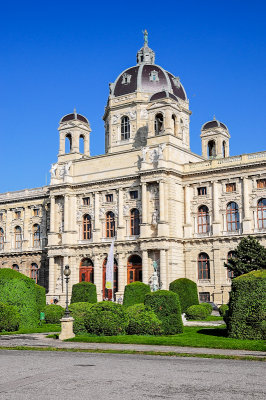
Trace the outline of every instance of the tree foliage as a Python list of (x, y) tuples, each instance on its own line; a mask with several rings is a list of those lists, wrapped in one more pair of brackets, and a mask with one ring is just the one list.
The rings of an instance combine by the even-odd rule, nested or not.
[(242, 238), (239, 244), (233, 253), (235, 253), (233, 258), (228, 259), (228, 262), (224, 264), (229, 270), (233, 272), (235, 278), (236, 277), (248, 273), (252, 271), (257, 270), (266, 269), (266, 248), (259, 243), (258, 240), (250, 236)]

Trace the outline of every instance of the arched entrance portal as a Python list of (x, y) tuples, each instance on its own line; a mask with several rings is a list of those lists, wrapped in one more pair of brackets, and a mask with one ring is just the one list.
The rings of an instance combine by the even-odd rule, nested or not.
[[(107, 258), (105, 258), (103, 264), (103, 299), (113, 300), (112, 299), (112, 289), (108, 289), (105, 287), (106, 283), (106, 268)], [(114, 259), (114, 268), (113, 293), (115, 294), (118, 290), (118, 268), (116, 259)]]
[(94, 268), (92, 260), (89, 258), (83, 258), (80, 264), (80, 272), (79, 281), (81, 282), (85, 282), (83, 281), (94, 283)]
[(128, 258), (127, 269), (127, 282), (128, 284), (136, 281), (142, 281), (142, 260), (140, 256), (136, 255), (133, 255)]

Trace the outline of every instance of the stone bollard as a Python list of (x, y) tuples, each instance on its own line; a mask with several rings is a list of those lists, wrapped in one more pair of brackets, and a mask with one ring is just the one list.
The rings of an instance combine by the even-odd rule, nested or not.
[(62, 317), (64, 318), (60, 319), (61, 325), (61, 332), (59, 336), (60, 341), (61, 340), (64, 340), (69, 339), (75, 337), (75, 335), (73, 332), (73, 324), (74, 318), (70, 317)]

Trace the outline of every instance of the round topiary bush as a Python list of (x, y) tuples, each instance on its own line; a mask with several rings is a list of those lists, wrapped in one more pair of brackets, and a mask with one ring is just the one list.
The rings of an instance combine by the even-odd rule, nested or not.
[(53, 304), (49, 305), (47, 305), (44, 307), (45, 319), (46, 323), (57, 324), (55, 323), (60, 323), (60, 320), (63, 316), (65, 312), (65, 309), (59, 305)]
[(85, 325), (85, 319), (87, 316), (87, 314), (93, 304), (85, 302), (80, 302), (78, 303), (74, 303), (69, 306), (69, 310), (71, 314), (71, 315), (74, 319), (73, 328), (74, 333), (76, 334), (80, 334), (87, 333), (87, 331)]
[(137, 335), (159, 335), (162, 333), (161, 322), (154, 312), (148, 307), (143, 304), (136, 304), (127, 308), (127, 312), (129, 319), (128, 325), (126, 330), (127, 334), (132, 335), (136, 334)]
[(2, 268), (0, 271), (0, 301), (7, 304), (16, 306), (20, 315), (20, 328), (28, 328), (37, 327), (39, 320), (39, 310), (38, 305), (36, 299), (36, 285), (34, 281), (23, 274), (9, 268)]
[(179, 333), (183, 332), (183, 325), (181, 315), (181, 308), (178, 295), (171, 291), (162, 290), (158, 290), (158, 291), (150, 293), (145, 296), (144, 304), (152, 309), (162, 323), (162, 327), (163, 333), (167, 335)]
[(97, 298), (96, 285), (90, 282), (82, 282), (75, 284), (72, 286), (72, 290), (71, 303), (85, 302), (92, 303), (97, 303)]
[(224, 304), (220, 306), (219, 309), (219, 313), (220, 315), (224, 320), (226, 323), (226, 319), (228, 316), (228, 312), (229, 308), (228, 304)]
[(137, 304), (144, 303), (144, 299), (146, 294), (151, 292), (150, 286), (141, 282), (134, 282), (125, 286), (123, 302), (123, 305), (126, 307), (133, 306), (131, 305)]
[(211, 314), (213, 310), (212, 305), (209, 303), (200, 303), (200, 305), (205, 307), (208, 312), (208, 315), (212, 315)]
[(122, 305), (107, 301), (97, 303), (93, 304), (90, 309), (86, 315), (85, 320), (85, 324), (87, 331), (92, 334), (99, 335), (107, 335), (109, 336), (114, 335), (125, 334), (128, 323), (128, 316), (123, 306)]
[(199, 305), (197, 286), (195, 282), (186, 278), (180, 278), (170, 283), (169, 288), (169, 290), (175, 292), (179, 297), (181, 308), (181, 313), (185, 313), (188, 307), (192, 305)]
[(229, 337), (241, 339), (266, 339), (265, 325), (266, 313), (266, 270), (258, 270), (240, 276), (232, 280), (232, 286), (230, 295), (228, 317), (227, 325)]
[(209, 311), (208, 310), (204, 305), (200, 304), (201, 305), (194, 305), (189, 307), (186, 312), (186, 318), (189, 320), (202, 320), (206, 319), (209, 315)]
[(12, 306), (4, 303), (0, 303), (0, 332), (5, 331), (10, 332), (18, 330), (19, 327), (20, 317), (19, 313), (16, 306)]

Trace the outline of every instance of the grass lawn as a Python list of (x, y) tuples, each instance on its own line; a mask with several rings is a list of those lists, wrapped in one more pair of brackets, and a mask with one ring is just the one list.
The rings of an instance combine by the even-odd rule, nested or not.
[[(197, 320), (203, 322), (208, 321), (223, 321), (223, 318), (220, 316), (213, 316), (211, 315), (207, 317), (203, 320), (204, 319)], [(192, 319), (188, 319), (187, 321), (197, 321), (193, 319)]]
[(184, 327), (184, 333), (170, 336), (141, 336), (137, 335), (103, 336), (92, 336), (88, 335), (78, 336), (72, 339), (66, 341), (78, 342), (105, 343), (145, 344), (156, 345), (200, 347), (211, 348), (234, 349), (261, 351), (266, 351), (265, 341), (261, 340), (246, 340), (234, 339), (226, 337), (226, 330), (225, 326), (212, 328), (212, 327), (205, 328), (199, 327)]
[(40, 325), (35, 328), (27, 329), (21, 329), (17, 331), (11, 332), (0, 332), (0, 335), (5, 335), (20, 334), (39, 333), (58, 332), (62, 331), (61, 330), (61, 325), (59, 324), (45, 324), (41, 325), (40, 327)]

